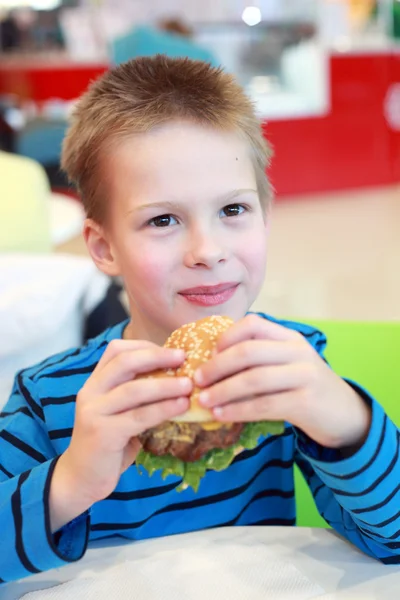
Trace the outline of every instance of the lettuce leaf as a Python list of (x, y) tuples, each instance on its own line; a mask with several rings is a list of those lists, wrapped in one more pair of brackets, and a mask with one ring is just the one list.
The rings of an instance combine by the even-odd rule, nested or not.
[(140, 474), (140, 467), (142, 467), (148, 472), (151, 477), (155, 471), (162, 470), (161, 476), (164, 479), (170, 475), (174, 475), (182, 478), (182, 482), (176, 491), (181, 491), (190, 486), (197, 493), (201, 481), (207, 470), (221, 471), (227, 468), (233, 461), (237, 453), (244, 449), (253, 449), (258, 445), (260, 436), (275, 435), (283, 434), (284, 428), (284, 422), (260, 421), (262, 422), (247, 423), (243, 429), (241, 436), (237, 443), (225, 449), (213, 449), (198, 461), (186, 463), (171, 455), (157, 456), (148, 453), (142, 449), (138, 453), (135, 463)]

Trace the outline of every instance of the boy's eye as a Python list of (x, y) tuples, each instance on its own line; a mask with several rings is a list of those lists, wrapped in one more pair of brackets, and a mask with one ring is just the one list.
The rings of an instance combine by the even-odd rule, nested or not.
[(177, 223), (177, 222), (176, 218), (171, 215), (167, 214), (159, 216), (158, 216), (154, 218), (149, 221), (149, 225), (158, 228), (168, 227), (172, 225)]
[(230, 204), (223, 208), (222, 211), (223, 215), (229, 217), (239, 216), (240, 215), (246, 210), (245, 207), (239, 204)]

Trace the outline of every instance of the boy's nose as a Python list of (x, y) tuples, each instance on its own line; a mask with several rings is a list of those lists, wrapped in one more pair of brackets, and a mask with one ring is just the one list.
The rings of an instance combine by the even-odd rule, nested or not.
[(185, 265), (191, 268), (200, 267), (212, 268), (219, 263), (225, 261), (227, 257), (227, 253), (222, 244), (214, 236), (208, 235), (191, 234), (189, 237), (187, 250), (185, 254)]

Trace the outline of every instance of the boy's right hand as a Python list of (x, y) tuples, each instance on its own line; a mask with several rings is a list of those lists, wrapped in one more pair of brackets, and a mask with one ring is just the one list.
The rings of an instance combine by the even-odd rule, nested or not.
[(138, 375), (160, 369), (176, 368), (184, 362), (185, 356), (183, 351), (164, 348), (147, 341), (114, 340), (108, 346), (97, 366), (77, 396), (75, 422), (69, 447), (58, 460), (52, 478), (50, 490), (50, 511), (52, 531), (56, 530), (89, 508), (92, 504), (105, 498), (115, 489), (121, 475), (133, 462), (140, 448), (137, 436), (148, 429), (185, 412), (189, 406), (189, 398), (193, 385), (189, 378), (175, 377), (134, 379)]

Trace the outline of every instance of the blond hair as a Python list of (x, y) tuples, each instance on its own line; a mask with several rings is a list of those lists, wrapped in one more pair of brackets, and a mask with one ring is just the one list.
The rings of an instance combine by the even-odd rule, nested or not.
[(91, 85), (79, 100), (73, 113), (71, 123), (63, 144), (61, 165), (80, 194), (87, 216), (101, 223), (106, 216), (106, 201), (104, 197), (100, 166), (102, 155), (112, 144), (125, 137), (150, 131), (154, 128), (173, 121), (184, 120), (226, 131), (236, 131), (248, 142), (255, 171), (259, 196), (264, 205), (268, 205), (271, 194), (266, 172), (270, 154), (269, 146), (264, 138), (252, 104), (232, 75), (201, 61), (193, 61), (186, 58), (169, 58), (163, 54), (152, 57), (142, 57), (131, 60), (110, 70)]

